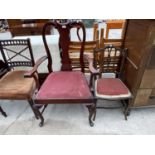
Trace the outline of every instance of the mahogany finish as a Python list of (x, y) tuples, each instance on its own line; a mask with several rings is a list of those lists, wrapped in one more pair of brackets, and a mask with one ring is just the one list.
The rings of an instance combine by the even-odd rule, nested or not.
[[(125, 85), (123, 82), (123, 77), (124, 65), (127, 54), (127, 49), (116, 48), (116, 47), (110, 45), (105, 47), (94, 51), (94, 58), (92, 57), (86, 56), (87, 59), (89, 63), (89, 68), (91, 72), (91, 76), (90, 85), (91, 87), (92, 85), (95, 96), (97, 99), (110, 100), (118, 100), (122, 101), (124, 108), (124, 115), (126, 120), (127, 120), (129, 105), (129, 101), (132, 96), (129, 90)], [(102, 73), (113, 73), (115, 74), (115, 78), (104, 78), (104, 74)], [(101, 89), (105, 89), (103, 94), (98, 94), (98, 84)], [(120, 88), (122, 88), (124, 89), (126, 93), (123, 92), (123, 96), (120, 92), (118, 94), (117, 90), (118, 92)], [(107, 107), (95, 107), (98, 108), (109, 108)], [(113, 85), (109, 82), (111, 81), (113, 84)], [(106, 86), (104, 85), (107, 85), (107, 88), (105, 88)], [(110, 89), (110, 94), (108, 94), (109, 92)], [(104, 84), (101, 83), (104, 82)], [(99, 81), (99, 85), (98, 83)], [(107, 83), (108, 81), (108, 85)]]
[[(48, 57), (49, 60), (48, 65), (49, 72), (53, 71), (52, 70), (52, 59), (50, 53), (50, 52), (46, 39), (46, 31), (49, 26), (52, 26), (57, 29), (60, 35), (59, 42), (60, 52), (61, 50), (62, 65), (61, 69), (62, 71), (64, 70), (71, 71), (72, 69), (71, 65), (71, 61), (69, 57), (69, 51), (68, 53), (70, 41), (70, 32), (71, 28), (75, 27), (79, 28), (80, 24), (76, 22), (60, 23), (54, 22), (50, 22), (46, 24), (45, 25), (43, 28), (43, 39), (46, 50)], [(81, 71), (84, 72), (84, 65), (83, 56), (84, 44), (86, 36), (84, 25), (81, 26), (83, 33), (83, 38), (81, 46), (80, 55), (80, 59)]]
[(1, 59), (0, 62), (0, 78), (7, 73), (7, 66)]
[[(45, 81), (38, 92), (34, 100), (36, 104), (34, 105), (34, 109), (37, 114), (37, 116), (41, 119), (40, 126), (43, 126), (44, 122), (44, 119), (42, 114), (48, 104), (57, 104), (61, 103), (78, 104), (85, 104), (88, 109), (89, 113), (89, 122), (90, 126), (93, 126), (92, 117), (95, 116), (95, 100), (92, 95), (87, 82), (86, 81), (83, 74), (85, 70), (84, 58), (83, 56), (84, 52), (84, 48), (86, 36), (85, 28), (82, 22), (69, 22), (63, 23), (53, 22), (49, 22), (44, 25), (43, 30), (43, 40), (45, 47), (48, 61), (48, 65), (47, 65), (49, 73), (49, 74)], [(78, 97), (70, 95), (73, 92), (66, 92), (71, 98), (65, 97), (67, 96), (60, 95), (60, 92), (50, 92), (47, 93), (49, 97), (43, 94), (45, 93), (52, 88), (53, 81), (50, 82), (50, 79), (53, 79), (61, 83), (62, 90), (63, 89), (65, 89), (64, 92), (67, 89), (63, 88), (63, 80), (65, 78), (66, 81), (67, 82), (64, 83), (69, 82), (65, 77), (58, 78), (54, 78), (58, 76), (59, 77), (64, 74), (69, 77), (73, 77), (77, 74), (79, 78), (79, 79), (76, 80), (81, 80), (85, 83), (82, 87), (82, 90), (86, 89), (89, 95), (88, 96), (90, 97)], [(61, 71), (57, 72), (53, 72), (52, 65), (52, 59), (50, 50), (52, 50), (53, 49), (49, 49), (48, 44), (46, 40), (46, 30), (51, 26), (56, 29), (57, 29), (60, 35), (59, 42), (59, 46), (61, 54), (61, 61), (62, 65), (61, 67)], [(80, 70), (81, 72), (72, 71), (72, 67), (71, 60), (69, 56), (70, 35), (70, 32), (72, 28), (82, 29), (83, 34), (82, 37), (79, 37), (81, 41), (81, 47), (79, 52), (80, 57), (79, 60), (80, 66)], [(32, 76), (37, 71), (37, 67), (42, 63), (40, 62), (35, 66), (33, 70), (26, 75), (27, 76)], [(80, 85), (77, 86), (77, 85), (74, 80), (72, 79), (74, 82), (73, 84), (71, 80), (70, 82), (70, 87), (72, 87), (74, 91), (78, 91), (74, 89), (74, 85), (75, 86), (80, 89)], [(43, 105), (44, 105), (44, 109), (41, 111), (38, 109)], [(61, 96), (57, 98), (53, 97), (52, 98), (52, 94), (56, 94), (56, 96)], [(39, 59), (43, 62), (46, 58), (46, 57)], [(58, 85), (55, 82), (54, 85)]]
[[(94, 60), (92, 57), (86, 56), (86, 57), (88, 60), (89, 64), (89, 68), (91, 72), (91, 75), (90, 86), (94, 87), (93, 88), (94, 94), (97, 99), (108, 100), (121, 100), (124, 106), (124, 114), (126, 121), (128, 115), (127, 111), (129, 100), (132, 96), (128, 88), (124, 85), (122, 75), (124, 68), (125, 59), (127, 55), (127, 49), (123, 49), (117, 48), (113, 46), (107, 46), (105, 47), (94, 51)], [(113, 73), (115, 74), (115, 78), (106, 78), (104, 77), (104, 73)], [(99, 86), (102, 93), (99, 94)], [(95, 107), (98, 108), (109, 108), (107, 107)], [(121, 92), (123, 92), (124, 93), (122, 95)], [(104, 90), (104, 91), (101, 90), (105, 89)], [(110, 90), (110, 94), (109, 92)]]

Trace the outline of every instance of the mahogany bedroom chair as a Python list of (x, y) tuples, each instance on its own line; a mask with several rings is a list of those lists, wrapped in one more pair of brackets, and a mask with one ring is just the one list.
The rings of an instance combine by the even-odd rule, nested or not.
[(30, 78), (24, 78), (24, 74), (28, 71), (29, 67), (32, 68), (35, 64), (34, 60), (31, 46), (30, 41), (29, 39), (22, 39), (14, 40), (16, 39), (11, 39), (9, 40), (0, 40), (0, 51), (5, 64), (6, 64), (7, 73), (0, 79), (0, 100), (27, 100), (30, 106), (33, 111), (36, 118), (38, 118), (33, 109), (33, 102), (32, 98), (34, 93), (35, 93), (36, 89), (38, 89), (39, 85), (37, 73), (32, 75)]
[[(91, 84), (93, 87), (94, 92), (94, 96), (99, 100), (109, 100), (113, 101), (120, 100), (122, 103), (124, 107), (124, 112), (125, 120), (127, 120), (127, 117), (129, 113), (128, 109), (129, 103), (130, 98), (131, 100), (132, 95), (130, 91), (127, 87), (123, 81), (123, 68), (125, 61), (127, 53), (127, 49), (125, 49), (117, 48), (111, 45), (102, 48), (94, 51), (94, 57), (85, 56), (86, 58), (89, 62), (89, 68), (91, 72)], [(105, 78), (103, 73), (114, 73), (115, 77), (116, 78), (109, 77)], [(109, 107), (100, 107), (96, 105), (96, 108), (111, 108)], [(97, 66), (98, 68), (95, 67)]]
[[(50, 22), (46, 24), (45, 24), (43, 28), (43, 41), (45, 46), (47, 57), (42, 59), (42, 62), (46, 60), (47, 58), (48, 62), (48, 69), (49, 73), (46, 79), (39, 90), (34, 99), (35, 102), (34, 109), (36, 112), (41, 121), (38, 126), (43, 126), (44, 122), (43, 112), (49, 103), (50, 104), (81, 104), (85, 105), (88, 109), (89, 114), (89, 118), (88, 118), (90, 126), (93, 126), (94, 124), (92, 119), (95, 115), (95, 101), (92, 94), (90, 90), (86, 79), (84, 75), (85, 69), (83, 57), (84, 45), (86, 36), (85, 32), (85, 28), (82, 22), (72, 22), (62, 23), (54, 22)], [(53, 72), (52, 67), (52, 60), (53, 58), (51, 57), (50, 50), (47, 43), (46, 37), (45, 33), (46, 29), (50, 26), (58, 30), (60, 36), (59, 41), (59, 45), (61, 60), (61, 70), (56, 72)], [(70, 32), (72, 28), (82, 29), (83, 35), (82, 33), (82, 37), (80, 37), (81, 41), (80, 56), (79, 60), (80, 64), (80, 71), (73, 71), (72, 69), (71, 60), (69, 56), (70, 34)], [(37, 65), (33, 70), (25, 75), (26, 77), (34, 75), (39, 65)], [(44, 107), (42, 111), (40, 111), (39, 107), (41, 106), (44, 105)], [(52, 53), (52, 48), (51, 51)]]

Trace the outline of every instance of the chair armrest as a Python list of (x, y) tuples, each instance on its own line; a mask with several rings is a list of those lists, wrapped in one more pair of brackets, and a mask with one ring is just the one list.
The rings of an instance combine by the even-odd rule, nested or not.
[(36, 73), (38, 68), (47, 58), (47, 56), (44, 56), (37, 60), (36, 64), (35, 62), (35, 65), (32, 70), (28, 71), (24, 74), (24, 77), (27, 78), (31, 77)]
[(89, 64), (89, 69), (92, 74), (99, 74), (99, 71), (94, 68), (93, 64), (93, 60), (94, 58), (87, 54), (85, 54), (84, 57), (88, 62)]

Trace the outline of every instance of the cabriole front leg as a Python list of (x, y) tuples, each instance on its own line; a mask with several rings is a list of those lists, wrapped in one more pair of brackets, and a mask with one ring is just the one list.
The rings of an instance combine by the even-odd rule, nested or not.
[(127, 120), (127, 116), (131, 115), (130, 114), (130, 104), (128, 99), (127, 102), (125, 103), (127, 103), (125, 108), (124, 111), (125, 120)]
[[(88, 109), (89, 113), (89, 117), (88, 118), (90, 126), (93, 127), (94, 125), (93, 121), (94, 119), (96, 114), (96, 111), (95, 104), (91, 104), (93, 105), (86, 105), (86, 106)], [(93, 116), (94, 116), (94, 117), (93, 117)], [(93, 120), (92, 119), (93, 118)]]
[(41, 122), (40, 121), (39, 125), (41, 128), (44, 124), (44, 119), (42, 114), (39, 109), (40, 107), (40, 105), (34, 105), (33, 108), (37, 116), (40, 118)]
[(36, 113), (35, 112), (34, 108), (33, 107), (34, 103), (32, 99), (28, 100), (28, 102), (34, 114), (36, 119), (39, 119)]

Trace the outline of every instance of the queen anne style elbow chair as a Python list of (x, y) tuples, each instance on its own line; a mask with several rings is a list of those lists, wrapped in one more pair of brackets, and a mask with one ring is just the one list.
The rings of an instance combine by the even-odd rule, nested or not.
[[(127, 116), (129, 115), (129, 100), (132, 96), (131, 93), (127, 87), (123, 82), (122, 79), (123, 67), (125, 60), (127, 52), (127, 49), (122, 50), (122, 49), (114, 47), (115, 46), (110, 45), (101, 49), (95, 50), (94, 53), (94, 57), (85, 56), (86, 58), (89, 62), (89, 68), (91, 72), (91, 78), (90, 85), (93, 86), (94, 94), (97, 99), (109, 100), (113, 101), (114, 100), (121, 100), (124, 107), (124, 112), (125, 120), (127, 120)], [(102, 77), (103, 74), (101, 73), (115, 73), (116, 77), (117, 78), (105, 78), (104, 76)], [(96, 104), (96, 108), (109, 108), (107, 107), (98, 107)]]
[[(92, 119), (92, 118), (95, 114), (95, 101), (89, 88), (88, 84), (84, 75), (85, 68), (84, 63), (83, 56), (85, 37), (85, 29), (84, 25), (80, 22), (72, 22), (62, 23), (54, 22), (50, 22), (46, 24), (45, 24), (43, 28), (43, 40), (45, 47), (47, 55), (48, 62), (48, 66), (49, 74), (36, 95), (34, 99), (35, 102), (34, 109), (36, 111), (37, 115), (41, 120), (42, 121), (38, 124), (42, 127), (44, 123), (43, 112), (45, 108), (48, 104), (58, 104), (62, 103), (67, 104), (67, 103), (72, 104), (84, 104), (88, 108), (89, 114), (89, 122), (90, 126), (94, 126)], [(62, 67), (61, 65), (61, 71), (53, 72), (52, 67), (52, 58), (50, 54), (50, 50), (47, 43), (45, 34), (46, 30), (49, 26), (53, 26), (53, 28), (57, 29), (60, 35), (59, 41), (59, 45), (61, 58)], [(70, 34), (70, 30), (73, 28), (82, 29), (83, 35), (84, 36), (80, 37), (81, 40), (80, 57), (79, 59), (81, 71), (72, 71), (72, 67), (71, 62), (69, 55)], [(31, 76), (35, 74), (37, 67), (27, 74), (24, 76)], [(45, 106), (41, 112), (39, 108), (41, 106), (43, 105)], [(52, 53), (52, 48), (51, 51)]]
[(29, 39), (19, 40), (12, 39), (10, 40), (0, 40), (0, 51), (2, 55), (4, 61), (6, 65), (7, 72), (0, 80), (0, 100), (28, 100), (28, 102), (34, 113), (36, 118), (38, 118), (33, 109), (33, 102), (32, 97), (37, 87), (39, 86), (37, 73), (32, 75), (30, 78), (24, 78), (24, 74), (27, 72), (26, 68), (33, 67), (35, 63), (34, 60), (31, 47), (30, 41)]

